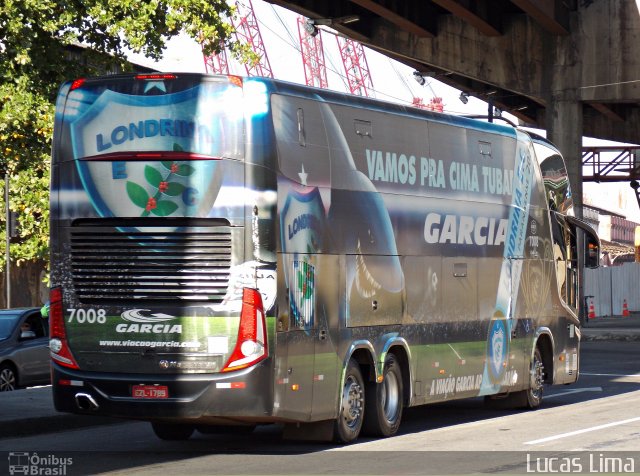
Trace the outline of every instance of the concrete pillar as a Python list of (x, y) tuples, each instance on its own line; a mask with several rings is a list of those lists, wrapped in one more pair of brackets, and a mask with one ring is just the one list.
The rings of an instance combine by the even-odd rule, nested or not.
[(572, 191), (576, 217), (582, 217), (582, 155), (583, 105), (577, 99), (554, 98), (548, 102), (546, 120), (548, 137), (559, 149), (564, 157)]
[[(583, 218), (582, 179), (582, 159), (583, 107), (582, 103), (570, 94), (562, 94), (560, 98), (556, 95), (548, 102), (546, 118), (548, 138), (559, 148), (564, 158), (572, 191), (575, 216)], [(584, 255), (579, 251), (577, 255), (578, 279), (578, 316), (582, 324), (586, 325), (586, 313), (584, 295)], [(577, 243), (578, 251), (584, 248), (584, 242), (582, 233), (578, 233)]]

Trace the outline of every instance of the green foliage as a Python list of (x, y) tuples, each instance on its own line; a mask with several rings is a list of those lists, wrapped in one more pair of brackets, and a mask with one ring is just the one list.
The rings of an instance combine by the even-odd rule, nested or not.
[[(10, 245), (12, 258), (16, 260), (18, 264), (27, 260), (48, 260), (49, 219), (49, 163), (47, 159), (40, 164), (27, 169), (16, 172), (10, 179), (10, 209), (18, 214), (18, 231), (19, 237)], [(1, 194), (0, 199), (1, 214), (3, 225), (0, 232), (0, 241), (4, 245), (6, 238), (4, 190), (5, 183), (3, 179), (0, 183)], [(0, 257), (0, 264), (4, 269), (5, 263), (5, 257), (4, 246), (2, 246), (3, 251)]]
[[(54, 0), (2, 0), (0, 8), (0, 180), (7, 170), (11, 177), (10, 207), (19, 213), (21, 241), (11, 246), (12, 257), (20, 261), (48, 257), (48, 182), (55, 95), (60, 84), (69, 79), (117, 70), (125, 71), (130, 68), (124, 57), (127, 49), (156, 60), (162, 57), (167, 40), (183, 32), (199, 41), (208, 55), (226, 45), (241, 60), (254, 62), (256, 58), (247, 45), (238, 44), (232, 40), (233, 28), (228, 19), (234, 14), (234, 9), (224, 0), (86, 0), (80, 1)], [(171, 214), (171, 205), (159, 202), (155, 214)], [(0, 212), (0, 224), (4, 225), (4, 203)], [(3, 241), (6, 226), (1, 226), (0, 235)], [(172, 185), (170, 191), (176, 193), (176, 186)]]

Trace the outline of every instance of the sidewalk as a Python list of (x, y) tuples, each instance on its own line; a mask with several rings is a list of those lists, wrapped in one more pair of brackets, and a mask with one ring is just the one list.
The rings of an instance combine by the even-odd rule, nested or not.
[(640, 312), (633, 312), (630, 316), (624, 317), (620, 316), (598, 317), (589, 320), (581, 329), (583, 340), (609, 340), (632, 341), (640, 341)]
[[(10, 392), (0, 392), (0, 441), (5, 438), (12, 438), (48, 432), (53, 432), (99, 425), (118, 423), (123, 420), (87, 415), (75, 415), (56, 412), (53, 406), (51, 387), (36, 387)], [(640, 341), (640, 312), (634, 313), (628, 317), (598, 317), (590, 320), (581, 329), (583, 341), (611, 340), (632, 341)]]

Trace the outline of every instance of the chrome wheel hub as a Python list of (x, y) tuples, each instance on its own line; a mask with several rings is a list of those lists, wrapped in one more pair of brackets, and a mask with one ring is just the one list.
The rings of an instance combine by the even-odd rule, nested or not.
[(531, 391), (533, 396), (538, 399), (541, 398), (544, 381), (544, 368), (543, 364), (540, 360), (536, 359), (533, 364), (531, 371)]
[(363, 413), (364, 403), (364, 396), (362, 387), (353, 376), (349, 376), (344, 386), (342, 400), (342, 417), (347, 425), (352, 428), (356, 426)]

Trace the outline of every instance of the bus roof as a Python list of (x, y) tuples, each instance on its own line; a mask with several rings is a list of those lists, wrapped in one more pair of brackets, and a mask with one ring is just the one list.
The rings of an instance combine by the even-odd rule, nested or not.
[(361, 106), (371, 110), (428, 120), (464, 128), (477, 130), (482, 132), (514, 137), (516, 132), (512, 126), (489, 122), (467, 117), (425, 110), (406, 105), (384, 101), (372, 98), (353, 95), (343, 92), (317, 88), (277, 79), (258, 77), (244, 77), (232, 75), (210, 75), (199, 73), (129, 73), (78, 79), (64, 83), (73, 89), (75, 84), (84, 84), (89, 85), (102, 82), (125, 81), (133, 79), (147, 80), (152, 79), (156, 80), (191, 79), (198, 81), (205, 79), (221, 79), (225, 78), (239, 82), (256, 81), (266, 84), (269, 91), (301, 97), (314, 97), (331, 103), (355, 107)]

